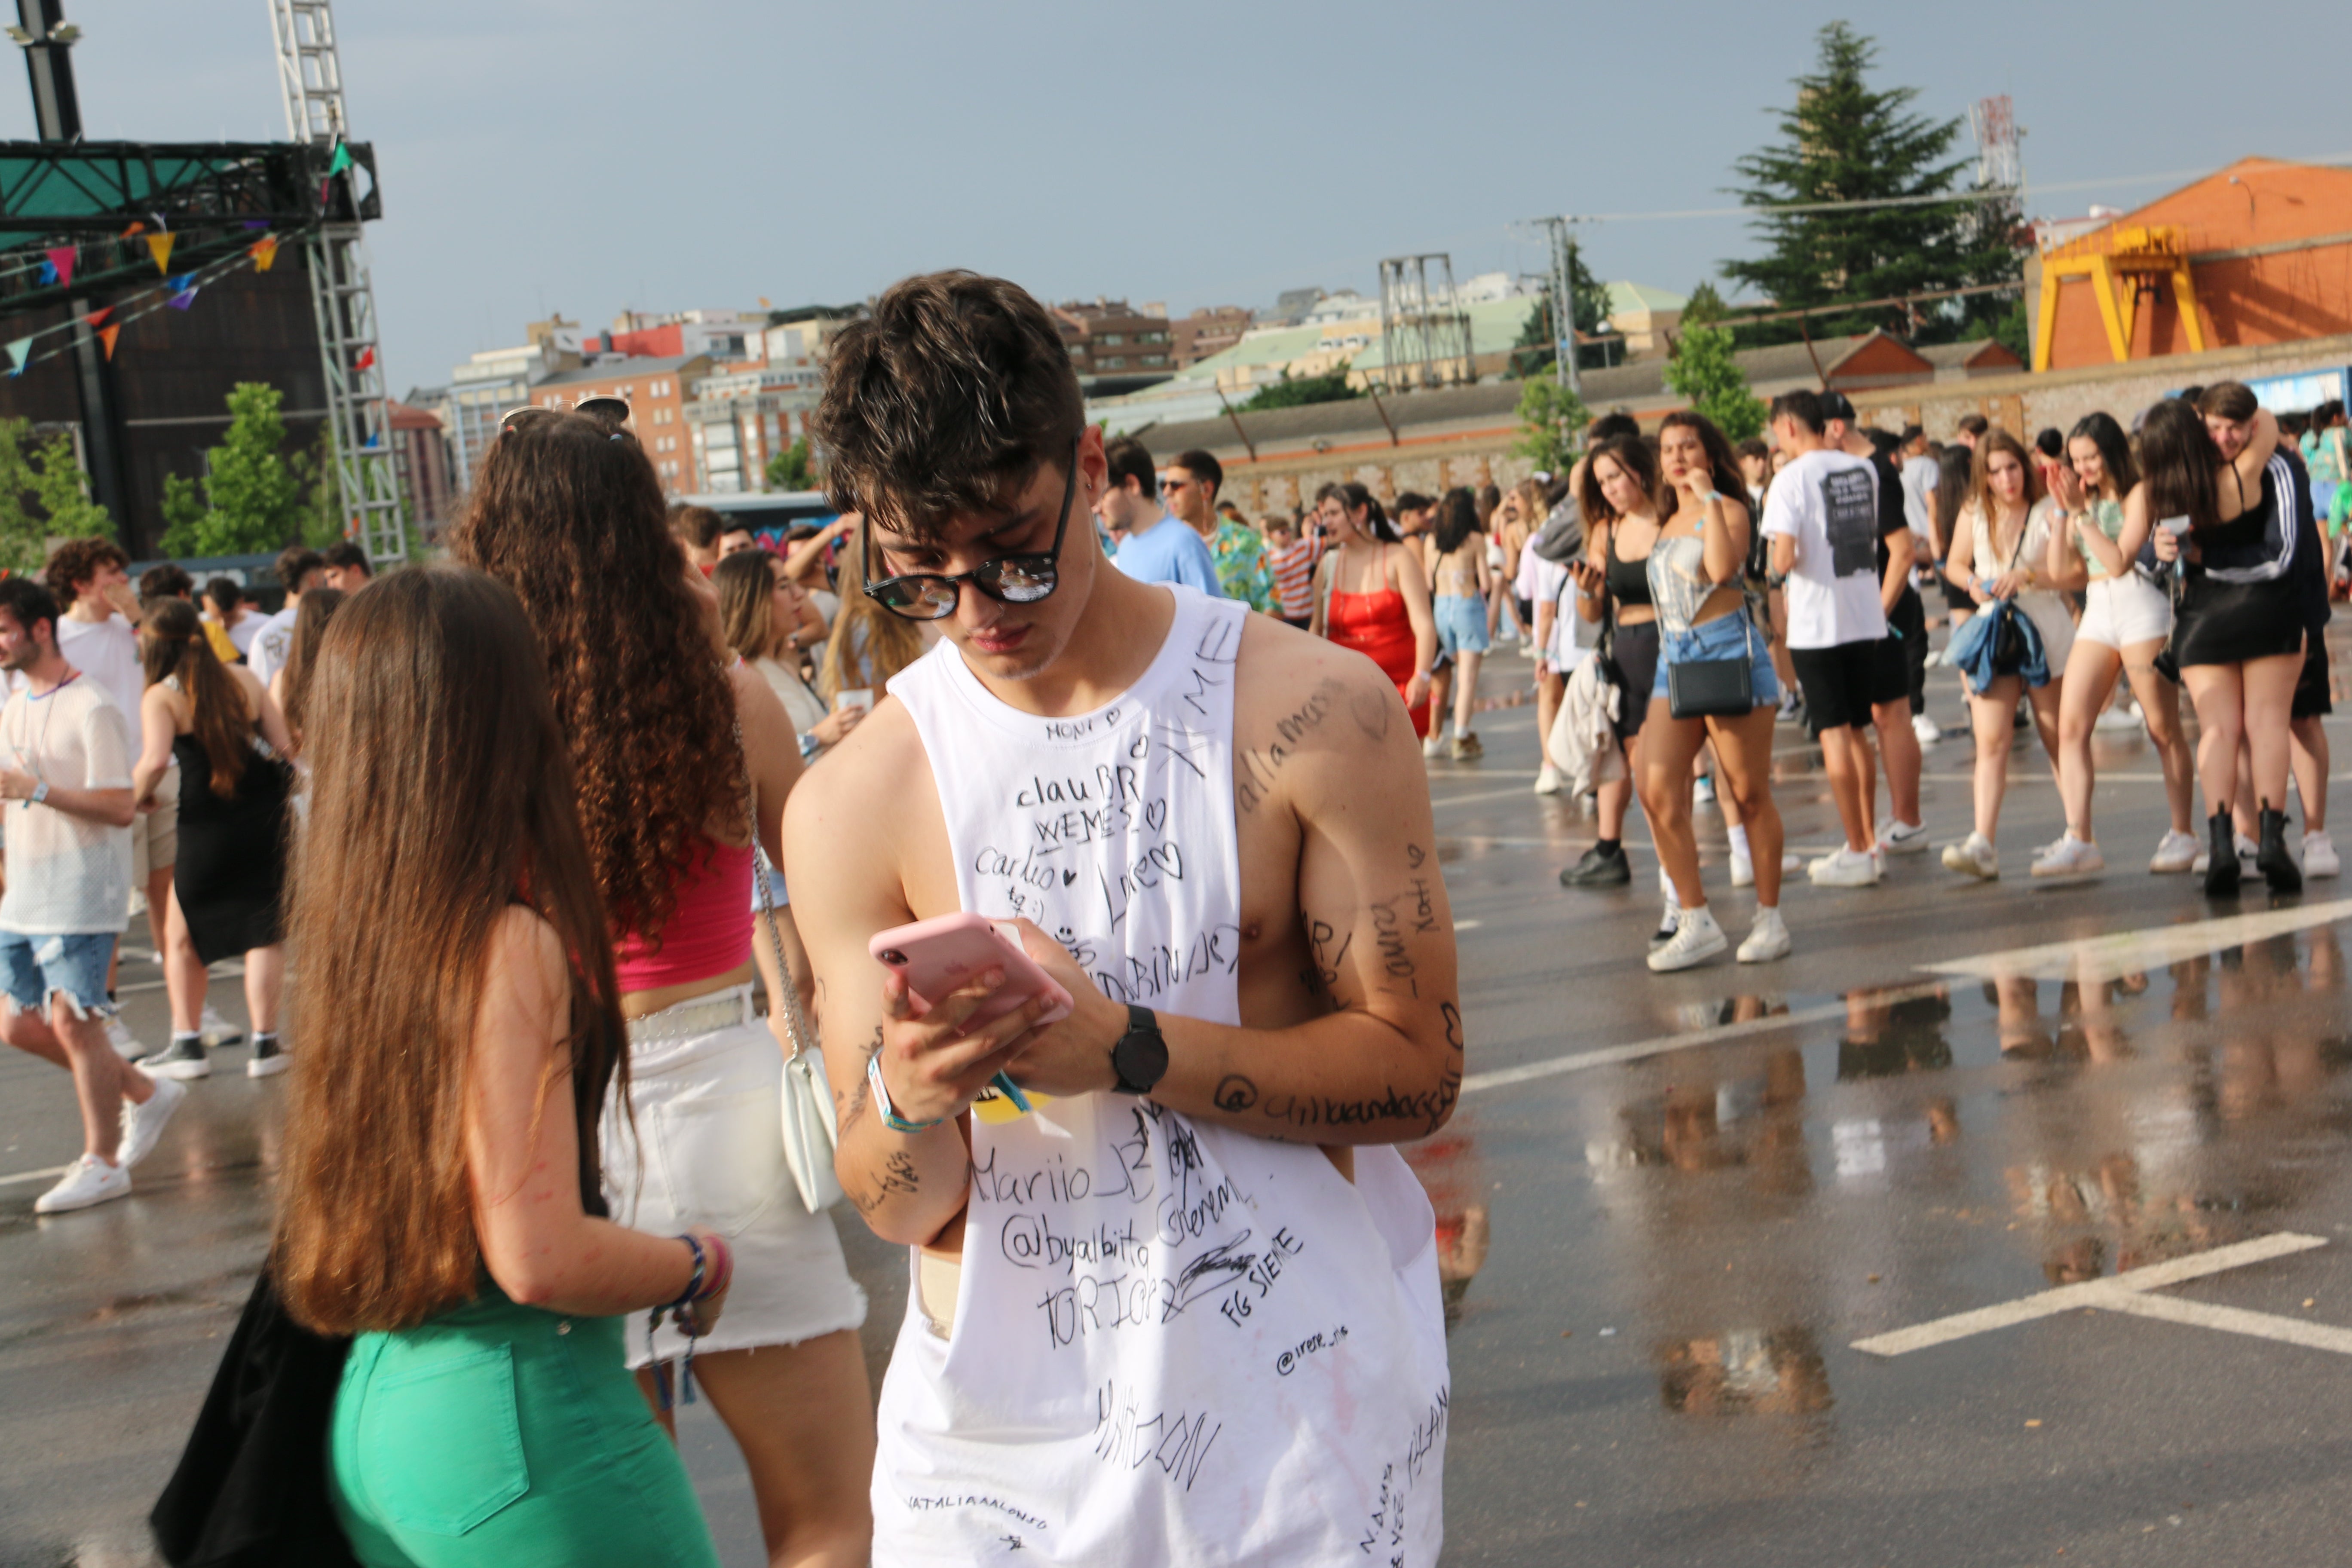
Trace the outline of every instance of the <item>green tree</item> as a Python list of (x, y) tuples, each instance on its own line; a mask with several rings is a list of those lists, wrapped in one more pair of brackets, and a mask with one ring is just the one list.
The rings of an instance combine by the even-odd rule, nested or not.
[(1549, 374), (1526, 380), (1517, 410), (1521, 433), (1512, 447), (1514, 454), (1531, 459), (1538, 468), (1559, 474), (1569, 468), (1591, 416), (1579, 397)]
[(1265, 384), (1238, 406), (1236, 412), (1258, 412), (1357, 398), (1363, 395), (1348, 384), (1348, 370), (1343, 367), (1322, 375), (1293, 378), (1286, 369), (1276, 382)]
[[(163, 537), (163, 548), (173, 554), (201, 556), (270, 552), (301, 536), (307, 513), (303, 461), (289, 461), (281, 450), (286, 435), (279, 411), (282, 395), (266, 383), (239, 383), (226, 399), (232, 420), (222, 442), (208, 452), (208, 471), (203, 482), (206, 507), (192, 517), (185, 489), (180, 493), (177, 517)], [(167, 518), (174, 500), (167, 492)]]
[[(1514, 374), (1531, 375), (1554, 364), (1557, 355), (1550, 295), (1547, 293), (1534, 300), (1516, 341), (1510, 361)], [(1570, 249), (1570, 275), (1573, 315), (1579, 334), (1588, 338), (1601, 334), (1609, 313), (1607, 290), (1585, 263), (1580, 247)], [(1610, 345), (1604, 342), (1579, 342), (1577, 362), (1580, 369), (1602, 368), (1610, 363)]]
[(795, 440), (791, 447), (772, 456), (765, 470), (765, 486), (772, 490), (807, 490), (816, 487), (809, 441), (803, 437)]
[(1686, 318), (1676, 337), (1674, 353), (1664, 368), (1664, 380), (1673, 390), (1689, 400), (1694, 409), (1713, 421), (1734, 444), (1761, 432), (1766, 425), (1767, 405), (1750, 392), (1746, 376), (1734, 358), (1735, 333), (1727, 326), (1690, 325)]
[[(1779, 117), (1782, 142), (1737, 161), (1734, 171), (1748, 182), (1738, 193), (1748, 206), (1910, 199), (1917, 205), (1759, 214), (1753, 226), (1769, 248), (1761, 258), (1724, 263), (1724, 277), (1753, 289), (1784, 310), (1927, 292), (2017, 279), (2022, 271), (2011, 225), (1969, 199), (1920, 200), (1951, 194), (1968, 161), (1949, 157), (1962, 121), (1936, 121), (1911, 111), (1916, 89), (1872, 89), (1865, 78), (1877, 55), (1874, 44), (1841, 21), (1822, 28), (1816, 71), (1796, 79), (1796, 104)], [(1885, 308), (1813, 317), (1809, 327), (1813, 337), (1865, 331), (1875, 326), (1914, 326), (1918, 342), (1944, 342), (1982, 331), (2008, 307), (1997, 294), (1932, 306), (1909, 320)], [(1790, 342), (1801, 334), (1796, 321), (1780, 321), (1742, 329), (1742, 338), (1753, 342)]]
[(163, 542), (167, 550), (174, 537), (187, 538), (203, 523), (206, 510), (201, 489), (197, 482), (181, 475), (166, 475), (160, 508), (166, 526)]
[(0, 568), (20, 572), (37, 571), (46, 560), (47, 537), (113, 531), (107, 513), (83, 498), (70, 437), (61, 433), (47, 444), (36, 447), (29, 423), (22, 419), (0, 419)]
[(1692, 290), (1680, 315), (1679, 323), (1682, 328), (1701, 326), (1722, 321), (1728, 313), (1728, 310), (1711, 280), (1702, 280)]
[(36, 500), (47, 518), (47, 531), (50, 535), (71, 538), (112, 534), (114, 523), (106, 510), (91, 500), (71, 435), (60, 431), (30, 455), (31, 489)]
[(299, 507), (299, 540), (312, 548), (323, 549), (346, 538), (341, 495), (335, 468), (336, 450), (331, 425), (322, 420), (316, 439), (308, 452), (298, 452), (288, 460), (301, 499)]

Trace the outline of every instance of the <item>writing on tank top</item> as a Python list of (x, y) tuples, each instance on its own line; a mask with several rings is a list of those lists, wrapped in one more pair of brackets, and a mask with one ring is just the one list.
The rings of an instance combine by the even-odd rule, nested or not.
[[(1434, 1563), (1442, 1538), (1441, 1486), (1448, 1389), (1431, 1207), (1393, 1148), (1360, 1149), (1351, 1185), (1316, 1146), (1259, 1140), (1133, 1097), (1105, 1093), (983, 1106), (971, 1122), (972, 1174), (953, 1310), (942, 1332), (913, 1292), (879, 1402), (880, 1445), (872, 1491), (877, 1562), (961, 1564), (1018, 1550), (1024, 1562), (1068, 1563), (1218, 1561)], [(1153, 663), (1128, 691), (1090, 714), (1045, 719), (1001, 703), (944, 644), (893, 682), (915, 721), (940, 793), (962, 908), (992, 918), (1026, 917), (1066, 943), (1104, 994), (1172, 1016), (1237, 1025), (1241, 872), (1235, 813), (1234, 680), (1247, 607), (1172, 585), (1175, 616)]]

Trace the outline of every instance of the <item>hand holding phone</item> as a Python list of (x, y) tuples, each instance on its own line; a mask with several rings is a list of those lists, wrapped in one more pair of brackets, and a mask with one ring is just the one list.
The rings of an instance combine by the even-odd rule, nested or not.
[[(959, 912), (887, 930), (869, 940), (869, 954), (905, 981), (913, 1015), (919, 1018), (943, 999), (991, 970), (1002, 970), (1003, 983), (973, 1008), (961, 1026), (965, 1034), (975, 1034), (1043, 995), (1049, 1006), (1027, 1026), (1039, 1029), (1068, 1016), (1075, 1006), (1069, 994), (1024, 951), (1009, 922), (992, 922), (977, 914)], [(1031, 1110), (1031, 1101), (1005, 1073), (994, 1073), (988, 1085), (1018, 1113)]]
[(837, 692), (835, 700), (835, 710), (856, 710), (862, 714), (870, 712), (874, 705), (874, 695), (871, 689), (845, 689)]

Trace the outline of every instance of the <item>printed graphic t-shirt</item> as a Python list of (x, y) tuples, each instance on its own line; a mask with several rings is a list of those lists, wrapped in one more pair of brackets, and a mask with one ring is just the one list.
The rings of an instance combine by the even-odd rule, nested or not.
[(1767, 537), (1792, 537), (1796, 542), (1796, 558), (1786, 584), (1790, 647), (1826, 647), (1884, 638), (1887, 628), (1880, 594), (1878, 479), (1869, 460), (1824, 448), (1799, 456), (1773, 480), (1766, 499), (1763, 531)]

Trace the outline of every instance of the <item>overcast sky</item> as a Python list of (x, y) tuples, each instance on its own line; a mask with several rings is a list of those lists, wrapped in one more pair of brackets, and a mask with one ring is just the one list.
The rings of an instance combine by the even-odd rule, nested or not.
[[(1601, 8), (1550, 0), (1322, 5), (1195, 0), (1187, 5), (768, 0), (349, 0), (338, 8), (352, 135), (376, 144), (387, 216), (370, 230), (384, 353), (394, 392), (442, 381), (468, 353), (520, 341), (523, 323), (551, 310), (600, 327), (620, 310), (855, 300), (909, 272), (956, 264), (1010, 275), (1043, 296), (1263, 305), (1288, 286), (1375, 289), (1381, 256), (1447, 249), (1456, 274), (1540, 268), (1544, 252), (1512, 222), (1549, 212), (1633, 213), (1723, 205), (1732, 161), (1768, 138), (1824, 22), (1843, 15), (1880, 43), (1877, 81), (1919, 89), (1919, 109), (1944, 118), (1994, 92), (2013, 95), (2038, 215), (2137, 204), (2179, 182), (2130, 178), (2210, 169), (2243, 155), (2352, 159), (2352, 118), (2342, 112), (2352, 8), (2327, 4), (2224, 12), (2182, 4), (1863, 7), (1800, 1)], [(87, 134), (93, 139), (279, 139), (286, 135), (265, 0), (66, 0)], [(1749, 245), (1738, 220), (1611, 222), (1580, 231), (1595, 272), (1684, 291)], [(0, 89), (0, 138), (33, 134), (19, 73)], [(2255, 50), (2252, 66), (2206, 68), (2228, 48)], [(2274, 43), (2246, 38), (2240, 16), (2274, 29)]]

